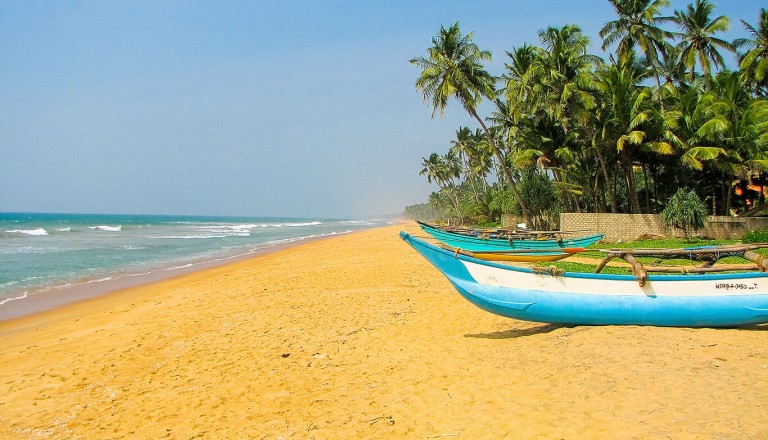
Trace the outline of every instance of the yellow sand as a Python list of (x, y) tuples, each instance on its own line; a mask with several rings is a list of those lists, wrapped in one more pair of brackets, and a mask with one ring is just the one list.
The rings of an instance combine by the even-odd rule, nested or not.
[[(607, 327), (568, 327), (517, 321), (483, 312), (462, 299), (442, 276), (396, 236), (400, 226), (365, 231), (308, 244), (237, 263), (125, 291), (36, 316), (0, 324), (0, 438), (169, 438), (246, 439), (426, 438), (657, 439), (768, 439), (768, 327), (717, 330), (625, 326)], [(414, 224), (404, 228), (417, 234)]]

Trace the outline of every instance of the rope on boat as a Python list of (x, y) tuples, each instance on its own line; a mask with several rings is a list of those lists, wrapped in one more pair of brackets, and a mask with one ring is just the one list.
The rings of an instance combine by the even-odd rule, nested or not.
[(559, 276), (564, 274), (566, 270), (560, 269), (553, 265), (546, 267), (537, 267), (535, 266), (531, 268), (532, 272), (536, 274), (542, 274), (554, 276)]

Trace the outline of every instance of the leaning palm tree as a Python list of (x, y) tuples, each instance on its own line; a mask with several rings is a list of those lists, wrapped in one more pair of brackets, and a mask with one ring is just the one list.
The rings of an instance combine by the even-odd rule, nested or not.
[(714, 36), (716, 33), (727, 31), (729, 27), (729, 19), (725, 16), (709, 19), (715, 6), (707, 0), (696, 0), (695, 4), (689, 4), (685, 11), (676, 10), (674, 20), (678, 25), (682, 32), (677, 35), (682, 38), (681, 45), (681, 60), (689, 70), (690, 80), (694, 79), (696, 63), (700, 65), (706, 78), (712, 77), (712, 66), (719, 68), (724, 67), (724, 60), (718, 49), (722, 49), (735, 53), (736, 49), (732, 43)]
[[(468, 113), (480, 124), (499, 162), (504, 164), (504, 156), (496, 145), (486, 125), (476, 111), (483, 98), (492, 99), (496, 96), (495, 85), (496, 79), (485, 70), (481, 62), (491, 60), (491, 53), (480, 49), (472, 42), (473, 32), (462, 36), (458, 22), (447, 29), (441, 26), (438, 35), (432, 39), (433, 46), (427, 49), (428, 56), (412, 58), (409, 62), (423, 69), (416, 83), (416, 88), (422, 91), (425, 102), (430, 102), (433, 108), (432, 117), (439, 111), (442, 115), (449, 99), (453, 97), (457, 99)], [(510, 189), (516, 198), (527, 223), (531, 225), (531, 218), (527, 207), (517, 189), (516, 181), (507, 167), (502, 167)]]
[(752, 49), (743, 55), (740, 62), (741, 76), (743, 82), (748, 85), (759, 95), (764, 97), (768, 97), (768, 11), (764, 7), (760, 12), (758, 28), (756, 29), (746, 22), (742, 20), (742, 24), (752, 38), (741, 38), (734, 41), (734, 44), (738, 47), (746, 46)]
[(665, 40), (673, 37), (673, 33), (662, 29), (660, 25), (666, 21), (670, 21), (672, 17), (659, 16), (659, 12), (662, 7), (669, 6), (669, 0), (609, 0), (617, 15), (617, 20), (607, 22), (601, 29), (599, 34), (603, 41), (602, 50), (618, 42), (617, 55), (622, 56), (638, 47), (654, 71), (657, 87), (661, 87), (660, 78), (658, 72), (661, 63), (659, 55), (666, 59), (666, 47)]

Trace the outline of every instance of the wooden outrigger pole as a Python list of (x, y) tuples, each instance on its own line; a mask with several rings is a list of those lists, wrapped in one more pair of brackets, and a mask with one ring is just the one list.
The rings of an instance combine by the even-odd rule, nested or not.
[[(683, 249), (615, 249), (601, 250), (606, 256), (596, 268), (594, 273), (600, 273), (611, 259), (620, 258), (630, 264), (633, 275), (637, 277), (641, 287), (645, 284), (649, 272), (684, 273), (702, 273), (730, 271), (758, 270), (768, 272), (768, 257), (754, 252), (755, 249), (768, 248), (768, 242), (748, 245), (730, 245)], [(645, 266), (634, 257), (669, 258), (684, 258), (694, 261), (703, 261), (702, 265), (698, 267), (674, 266)], [(723, 257), (738, 256), (755, 264), (730, 264), (714, 267), (713, 265)]]

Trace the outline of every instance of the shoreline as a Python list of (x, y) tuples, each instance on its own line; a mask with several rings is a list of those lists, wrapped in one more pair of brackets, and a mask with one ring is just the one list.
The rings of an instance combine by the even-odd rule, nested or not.
[(46, 312), (81, 302), (108, 295), (123, 290), (163, 281), (205, 270), (228, 265), (260, 256), (309, 243), (314, 241), (328, 239), (361, 231), (352, 231), (344, 233), (301, 238), (293, 241), (252, 249), (247, 252), (221, 256), (212, 260), (191, 260), (182, 266), (160, 267), (149, 272), (141, 273), (126, 273), (114, 277), (108, 276), (104, 279), (96, 279), (43, 289), (6, 302), (0, 305), (0, 323)]

